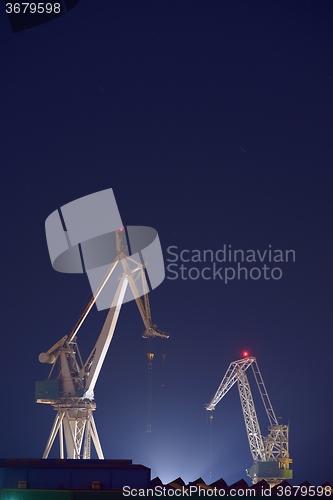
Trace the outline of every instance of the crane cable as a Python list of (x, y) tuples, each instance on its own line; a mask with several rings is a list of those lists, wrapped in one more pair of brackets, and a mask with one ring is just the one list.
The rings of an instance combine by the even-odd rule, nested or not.
[(209, 415), (210, 427), (210, 471), (209, 475), (211, 479), (212, 476), (212, 429), (213, 415), (211, 414)]
[(152, 364), (154, 356), (154, 354), (151, 350), (151, 340), (150, 338), (148, 339), (149, 343), (149, 352), (147, 352), (148, 366), (148, 399), (147, 420), (147, 433), (151, 433), (151, 429), (152, 407)]
[(164, 338), (160, 339), (162, 340), (162, 387), (164, 387), (165, 383), (165, 361), (166, 353), (165, 340)]
[[(151, 426), (152, 414), (152, 373), (154, 353), (152, 352), (151, 345), (151, 340), (152, 339), (148, 338), (148, 347), (149, 351), (147, 352), (148, 366), (148, 392), (147, 425), (147, 433), (151, 433), (152, 425)], [(165, 351), (165, 341), (162, 337), (162, 350), (163, 348), (162, 357), (162, 387), (164, 387), (165, 383), (164, 367), (166, 354)]]

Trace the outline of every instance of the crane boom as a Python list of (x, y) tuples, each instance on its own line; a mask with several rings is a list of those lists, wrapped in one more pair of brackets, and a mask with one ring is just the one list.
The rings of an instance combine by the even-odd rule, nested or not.
[(232, 362), (229, 366), (226, 373), (223, 378), (215, 394), (209, 404), (205, 405), (206, 409), (210, 411), (215, 409), (215, 407), (231, 388), (237, 381), (240, 373), (244, 373), (255, 360), (255, 357), (249, 357), (244, 359), (243, 359)]
[(265, 460), (265, 454), (263, 438), (261, 434), (260, 426), (256, 412), (251, 390), (247, 376), (245, 371), (241, 371), (238, 376), (238, 388), (244, 419), (247, 434), (252, 457), (255, 462), (259, 460)]
[(110, 308), (101, 332), (91, 354), (88, 358), (85, 364), (81, 369), (79, 375), (83, 379), (86, 375), (85, 390), (84, 397), (85, 397), (91, 400), (94, 398), (94, 389), (105, 358), (109, 347), (113, 337), (122, 304), (128, 284), (128, 280), (126, 276), (123, 276), (118, 286), (115, 297), (117, 302), (115, 306)]
[(115, 259), (103, 281), (96, 292), (90, 300), (73, 329), (69, 336), (69, 341), (71, 341), (77, 334), (96, 301), (103, 290), (105, 286), (116, 267), (118, 263), (118, 259)]

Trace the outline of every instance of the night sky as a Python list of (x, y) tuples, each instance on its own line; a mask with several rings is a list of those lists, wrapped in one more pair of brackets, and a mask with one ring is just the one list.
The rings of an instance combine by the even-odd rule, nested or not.
[[(52, 407), (34, 403), (34, 383), (48, 377), (48, 366), (38, 363), (38, 356), (71, 330), (92, 294), (86, 275), (56, 273), (51, 266), (45, 235), (45, 218), (60, 206), (83, 196), (112, 187), (125, 225), (146, 225), (158, 230), (166, 266), (171, 264), (170, 246), (179, 258), (173, 271), (182, 264), (188, 268), (181, 279), (167, 269), (165, 281), (149, 295), (153, 321), (171, 336), (165, 343), (154, 338), (152, 434), (147, 434), (147, 341), (141, 338), (144, 327), (135, 303), (125, 303), (95, 391), (97, 406), (95, 418), (105, 458), (128, 458), (151, 468), (165, 483), (180, 476), (188, 482), (200, 476), (208, 483), (222, 477), (230, 484), (242, 478), (252, 462), (236, 385), (216, 407), (213, 423), (212, 473), (210, 478), (209, 425), (204, 405), (210, 401), (230, 363), (241, 358), (244, 348), (256, 357), (274, 408), (282, 423), (290, 423), (290, 454), (293, 459), (294, 484), (332, 482), (332, 255), (333, 69), (332, 2), (324, 0), (284, 1), (166, 0), (81, 0), (78, 5), (59, 19), (13, 34), (2, 3), (0, 11), (0, 132), (2, 236), (1, 329), (2, 333), (0, 457), (41, 457), (55, 416)], [(242, 263), (255, 276), (225, 282), (224, 267), (237, 267), (237, 262), (180, 262), (180, 251), (185, 258), (208, 249), (216, 252), (225, 248), (260, 251), (295, 250), (295, 260)], [(93, 310), (77, 339), (83, 354), (88, 355), (102, 327), (106, 312)], [(268, 424), (253, 386), (263, 436), (268, 434)], [(274, 278), (260, 269), (278, 267)], [(59, 456), (57, 445), (51, 455)], [(220, 274), (213, 275), (214, 263)]]

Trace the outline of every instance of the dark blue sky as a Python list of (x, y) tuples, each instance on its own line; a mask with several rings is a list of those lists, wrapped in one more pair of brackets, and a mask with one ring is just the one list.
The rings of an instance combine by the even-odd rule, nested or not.
[[(204, 407), (216, 390), (230, 362), (240, 358), (243, 348), (256, 356), (277, 416), (290, 423), (290, 454), (294, 461), (294, 484), (333, 482), (331, 450), (332, 254), (332, 137), (333, 71), (332, 4), (328, 1), (205, 1), (83, 0), (63, 17), (29, 30), (13, 34), (3, 8), (0, 12), (1, 115), (0, 148), (2, 176), (2, 376), (0, 450), (1, 457), (41, 457), (55, 415), (52, 408), (34, 404), (34, 383), (47, 377), (47, 367), (38, 363), (38, 355), (70, 331), (91, 296), (87, 276), (60, 274), (51, 269), (43, 222), (52, 211), (77, 198), (112, 186), (124, 224), (152, 226), (158, 231), (165, 258), (170, 258), (168, 248), (217, 251), (225, 245), (240, 249), (295, 249), (296, 262), (273, 264), (282, 269), (281, 280), (240, 280), (168, 279), (149, 295), (154, 322), (171, 335), (165, 348), (157, 338), (154, 343), (152, 434), (147, 434), (147, 342), (141, 338), (143, 326), (135, 303), (125, 304), (95, 392), (97, 407), (95, 417), (106, 458), (130, 458), (149, 467), (166, 482), (180, 476), (187, 482), (202, 476), (207, 482), (223, 477), (229, 484), (241, 478), (252, 463), (236, 387), (217, 405), (213, 426), (213, 469), (209, 478), (209, 430)], [(83, 352), (88, 354), (99, 333), (106, 313), (94, 311), (78, 339)], [(183, 263), (203, 271), (203, 263)], [(163, 382), (162, 351), (166, 349), (166, 355)], [(260, 263), (246, 263), (248, 269), (264, 265)], [(261, 421), (263, 435), (267, 434), (267, 422)]]

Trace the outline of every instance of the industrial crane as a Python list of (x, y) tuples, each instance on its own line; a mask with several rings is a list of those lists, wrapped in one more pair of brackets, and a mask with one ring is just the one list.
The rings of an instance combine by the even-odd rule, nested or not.
[[(47, 459), (56, 437), (59, 433), (60, 449), (60, 458), (64, 458), (64, 444), (66, 448), (66, 458), (73, 459), (90, 459), (91, 439), (99, 459), (104, 458), (102, 449), (93, 415), (96, 405), (94, 398), (94, 389), (115, 330), (120, 311), (128, 285), (134, 297), (144, 324), (145, 330), (141, 337), (149, 339), (156, 337), (166, 338), (170, 337), (159, 329), (152, 321), (148, 296), (148, 288), (145, 270), (146, 265), (128, 256), (128, 249), (122, 239), (124, 228), (120, 228), (116, 233), (116, 242), (117, 254), (108, 272), (99, 288), (90, 301), (70, 334), (63, 337), (47, 351), (39, 355), (39, 362), (52, 365), (47, 381), (36, 382), (36, 403), (51, 404), (56, 411), (56, 416), (44, 451), (43, 458)], [(83, 363), (78, 345), (77, 338), (79, 330), (100, 294), (108, 282), (111, 276), (120, 267), (121, 271), (119, 282), (113, 300), (100, 334), (87, 360)], [(56, 365), (60, 366), (56, 379), (50, 379)], [(152, 361), (152, 353), (148, 353), (148, 360)], [(141, 298), (138, 289), (139, 281), (140, 285)]]
[[(222, 381), (210, 403), (205, 406), (208, 411), (215, 410), (216, 406), (237, 381), (239, 393), (250, 449), (254, 463), (250, 468), (246, 470), (248, 476), (251, 478), (254, 485), (263, 479), (272, 487), (283, 480), (292, 478), (292, 470), (288, 468), (292, 460), (289, 456), (289, 426), (285, 425), (279, 424), (271, 403), (262, 377), (255, 357), (246, 355), (246, 357), (231, 363)], [(251, 366), (269, 422), (269, 433), (266, 437), (262, 436), (250, 387), (246, 371)]]

